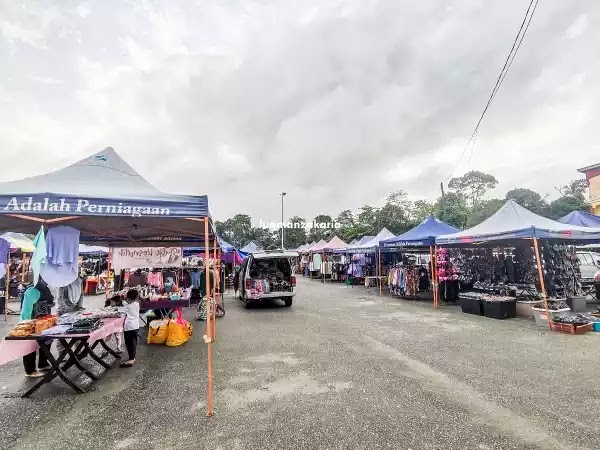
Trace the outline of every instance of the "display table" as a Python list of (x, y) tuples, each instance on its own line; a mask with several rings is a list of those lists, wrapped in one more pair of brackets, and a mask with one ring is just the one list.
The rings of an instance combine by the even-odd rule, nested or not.
[[(139, 302), (140, 308), (140, 312), (143, 312), (153, 310), (164, 310), (167, 312), (162, 316), (169, 316), (175, 309), (179, 308), (190, 307), (190, 300), (188, 297), (187, 299), (173, 300), (163, 300), (153, 301), (145, 300)], [(146, 327), (148, 325), (147, 321), (140, 317), (140, 318)]]
[(382, 280), (382, 282), (387, 279), (387, 276), (365, 276), (364, 278), (364, 282), (365, 288), (376, 287), (378, 286), (377, 280)]
[[(83, 374), (92, 380), (97, 381), (99, 377), (83, 366), (80, 361), (88, 356), (102, 366), (106, 371), (112, 367), (103, 359), (107, 355), (111, 355), (116, 359), (120, 359), (119, 355), (110, 348), (105, 341), (107, 337), (115, 333), (123, 331), (124, 319), (120, 318), (108, 319), (103, 319), (103, 326), (87, 334), (32, 335), (21, 337), (7, 336), (1, 345), (2, 355), (1, 364), (24, 356), (38, 349), (45, 354), (51, 367), (42, 379), (22, 396), (24, 398), (29, 397), (43, 385), (58, 377), (78, 393), (85, 393), (85, 389), (74, 382), (66, 373), (67, 369), (74, 366)], [(52, 341), (59, 341), (63, 348), (56, 359), (51, 352)], [(98, 356), (93, 350), (99, 345), (107, 352), (104, 357)]]

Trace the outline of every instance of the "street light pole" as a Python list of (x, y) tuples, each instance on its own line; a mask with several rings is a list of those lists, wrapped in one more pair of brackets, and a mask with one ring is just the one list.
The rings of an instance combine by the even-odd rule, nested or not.
[(281, 244), (282, 252), (284, 249), (284, 222), (283, 224), (284, 218), (284, 197), (286, 194), (286, 192), (280, 192), (281, 200)]

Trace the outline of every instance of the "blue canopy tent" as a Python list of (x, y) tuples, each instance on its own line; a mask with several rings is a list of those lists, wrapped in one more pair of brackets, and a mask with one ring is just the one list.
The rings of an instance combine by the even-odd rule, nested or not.
[(435, 265), (435, 254), (434, 247), (436, 237), (443, 234), (454, 233), (460, 230), (438, 219), (433, 215), (429, 215), (425, 220), (415, 227), (405, 233), (389, 239), (383, 240), (379, 243), (379, 248), (380, 252), (393, 251), (400, 249), (409, 249), (428, 248), (431, 261), (433, 262), (432, 267), (432, 274), (434, 298), (434, 307), (438, 308), (437, 279)]
[[(58, 225), (69, 225), (79, 230), (81, 243), (111, 247), (151, 246), (193, 246), (203, 242), (206, 248), (215, 237), (215, 230), (210, 216), (207, 197), (164, 193), (153, 186), (120, 157), (111, 147), (101, 151), (61, 169), (48, 173), (14, 181), (0, 182), (0, 230), (12, 230), (35, 235), (43, 224), (46, 228)], [(215, 329), (212, 325), (213, 317), (207, 316), (208, 378), (208, 392), (212, 394), (212, 345)], [(212, 415), (212, 395), (208, 395), (208, 415)], [(210, 304), (210, 290), (205, 301)]]
[(431, 215), (417, 226), (403, 234), (381, 241), (379, 245), (382, 251), (400, 248), (412, 247), (411, 248), (429, 247), (435, 244), (435, 240), (437, 236), (445, 234), (456, 233), (460, 230), (438, 219), (433, 215)]
[(193, 245), (204, 241), (205, 229), (203, 222), (207, 218), (209, 239), (214, 237), (214, 229), (209, 213), (207, 197), (169, 194), (159, 191), (132, 168), (110, 147), (62, 169), (52, 172), (19, 180), (0, 183), (0, 230), (14, 230), (35, 235), (43, 223), (48, 227), (68, 224), (80, 230), (80, 243), (106, 246), (175, 245), (180, 246)]
[(538, 215), (526, 209), (510, 199), (492, 216), (481, 223), (469, 229), (455, 233), (438, 236), (435, 241), (437, 245), (450, 245), (454, 246), (506, 242), (522, 239), (545, 239), (561, 241), (575, 241), (579, 243), (591, 243), (600, 240), (600, 227), (592, 228), (558, 222)]
[(538, 240), (542, 239), (557, 242), (568, 242), (572, 244), (592, 243), (600, 241), (600, 228), (592, 228), (558, 222), (538, 215), (522, 207), (513, 200), (509, 200), (493, 215), (478, 225), (466, 230), (452, 234), (442, 235), (436, 238), (436, 245), (457, 246), (485, 245), (489, 246), (512, 245), (517, 241), (525, 239), (533, 241), (534, 252), (538, 271), (538, 277), (547, 315), (548, 309), (546, 291), (543, 273), (543, 267)]
[(557, 221), (562, 223), (586, 227), (596, 228), (600, 228), (600, 216), (597, 216), (585, 211), (574, 211), (557, 220)]

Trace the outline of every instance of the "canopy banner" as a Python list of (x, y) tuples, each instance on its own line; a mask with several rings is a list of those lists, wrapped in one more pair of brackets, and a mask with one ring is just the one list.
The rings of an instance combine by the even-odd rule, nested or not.
[(420, 247), (432, 245), (430, 243), (423, 240), (418, 241), (407, 241), (385, 242), (380, 242), (380, 246), (384, 248), (394, 248), (415, 247)]
[(131, 248), (117, 248), (113, 250), (111, 261), (111, 267), (115, 270), (134, 268), (161, 268), (182, 267), (183, 248), (179, 247), (133, 247)]
[(159, 199), (118, 199), (62, 196), (61, 195), (40, 193), (42, 194), (18, 195), (14, 196), (6, 195), (0, 195), (0, 214), (37, 215), (107, 216), (134, 217), (203, 217), (208, 215), (208, 206), (206, 197), (174, 196), (169, 196)]

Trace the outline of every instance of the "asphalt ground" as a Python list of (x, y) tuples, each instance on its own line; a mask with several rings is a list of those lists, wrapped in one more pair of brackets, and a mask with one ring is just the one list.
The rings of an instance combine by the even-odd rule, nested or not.
[(575, 336), (553, 333), (535, 326), (533, 321), (517, 319), (502, 321), (462, 314), (456, 305), (434, 310), (431, 304), (377, 296), (377, 291), (301, 279), (291, 309), (278, 302), (248, 310), (230, 295), (225, 297), (227, 316), (218, 319), (217, 341), (214, 345), (214, 417), (206, 418), (206, 346), (203, 340), (204, 322), (195, 322), (193, 309), (185, 312), (195, 327), (191, 341), (182, 347), (172, 348), (140, 344), (135, 368), (111, 370), (88, 394), (76, 395), (58, 380), (41, 388), (30, 400), (19, 396), (32, 381), (24, 379), (20, 361), (0, 367), (0, 448), (31, 449), (163, 449), (167, 448), (220, 449), (589, 449), (600, 448), (600, 392), (597, 385), (600, 362), (600, 333)]

